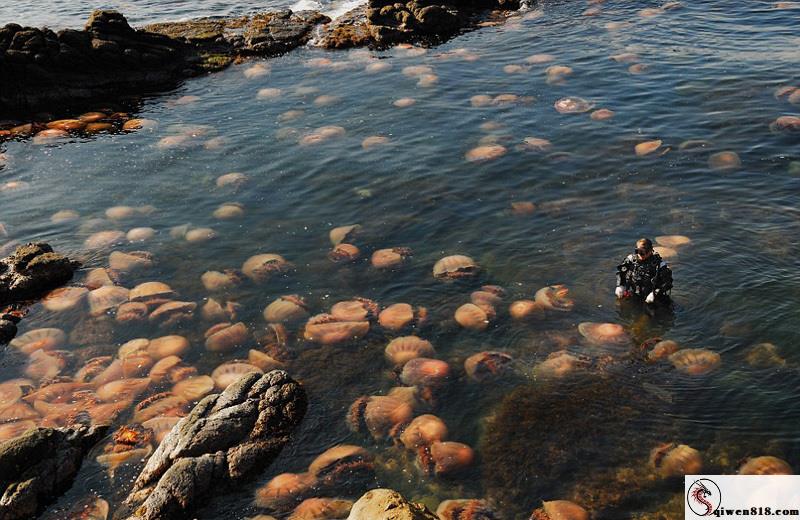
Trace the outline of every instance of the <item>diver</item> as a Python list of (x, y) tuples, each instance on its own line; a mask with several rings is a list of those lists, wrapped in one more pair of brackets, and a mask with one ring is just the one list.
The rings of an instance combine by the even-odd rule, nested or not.
[(667, 302), (673, 285), (672, 273), (668, 265), (654, 249), (651, 240), (642, 238), (637, 241), (634, 253), (627, 256), (618, 267), (616, 276), (617, 286), (615, 292), (616, 297), (620, 299), (636, 295), (644, 299), (645, 303), (652, 304), (659, 300)]

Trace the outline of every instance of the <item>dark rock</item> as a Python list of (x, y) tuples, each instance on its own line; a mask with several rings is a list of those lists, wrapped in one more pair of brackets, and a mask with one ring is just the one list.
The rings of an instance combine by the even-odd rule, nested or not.
[(65, 283), (72, 278), (75, 265), (67, 258), (54, 252), (48, 244), (42, 243), (30, 243), (23, 246), (19, 246), (13, 254), (0, 260), (0, 305), (6, 305), (17, 301), (34, 298)]
[(13, 321), (4, 319), (0, 319), (0, 343), (6, 343), (10, 341), (14, 338), (17, 332), (17, 328), (15, 323)]
[(11, 520), (32, 518), (49, 502), (68, 487), (81, 465), (84, 455), (105, 433), (106, 427), (88, 427), (82, 426), (74, 429), (57, 429), (41, 428), (32, 430), (13, 440), (0, 444), (0, 489), (3, 493), (0, 499), (0, 520)]
[(123, 15), (115, 11), (97, 10), (92, 13), (83, 31), (38, 29), (9, 24), (0, 29), (0, 62), (3, 66), (3, 76), (0, 82), (0, 113), (28, 114), (40, 109), (57, 106), (61, 112), (71, 103), (80, 103), (90, 99), (110, 99), (175, 87), (184, 79), (224, 68), (243, 56), (277, 56), (309, 42), (318, 26), (329, 23), (321, 40), (321, 46), (328, 48), (367, 46), (381, 47), (403, 42), (430, 44), (441, 42), (474, 25), (480, 13), (487, 10), (513, 10), (519, 8), (519, 0), (409, 0), (404, 3), (391, 0), (369, 0), (367, 6), (353, 10), (331, 23), (330, 18), (316, 11), (279, 11), (226, 19), (207, 18), (182, 22), (152, 24), (140, 29), (132, 28)]
[(373, 43), (372, 37), (367, 23), (366, 6), (360, 6), (344, 14), (326, 26), (320, 39), (320, 46), (327, 48), (346, 48), (367, 46)]
[(307, 404), (305, 390), (284, 372), (276, 370), (264, 375), (248, 374), (221, 393), (208, 396), (198, 403), (188, 416), (175, 425), (150, 458), (134, 484), (133, 490), (126, 500), (127, 506), (115, 514), (116, 519), (130, 514), (130, 520), (145, 520), (177, 517), (184, 515), (203, 499), (224, 486), (261, 470), (276, 458), (305, 414)]

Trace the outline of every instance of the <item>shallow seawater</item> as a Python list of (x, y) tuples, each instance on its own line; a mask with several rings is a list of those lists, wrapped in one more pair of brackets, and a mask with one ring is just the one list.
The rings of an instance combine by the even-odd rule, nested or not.
[[(334, 303), (361, 295), (385, 306), (402, 301), (429, 309), (428, 323), (414, 332), (431, 341), (439, 358), (450, 363), (454, 380), (438, 392), (435, 413), (447, 423), (450, 440), (467, 443), (478, 452), (474, 466), (454, 477), (428, 477), (413, 466), (414, 454), (347, 429), (346, 411), (360, 395), (383, 395), (399, 384), (382, 351), (394, 335), (375, 324), (364, 340), (324, 347), (302, 340), (302, 324), (290, 326), (290, 373), (306, 384), (311, 408), (295, 439), (265, 473), (203, 506), (196, 518), (245, 518), (263, 512), (252, 504), (256, 489), (281, 472), (302, 472), (319, 452), (340, 443), (363, 445), (378, 456), (377, 482), (433, 507), (449, 498), (491, 498), (503, 518), (526, 518), (542, 500), (565, 498), (593, 507), (598, 518), (672, 518), (681, 512), (682, 479), (653, 483), (644, 477), (640, 497), (610, 498), (628, 475), (648, 474), (648, 451), (667, 441), (699, 449), (708, 472), (734, 472), (746, 457), (774, 454), (800, 470), (797, 326), (799, 319), (800, 144), (797, 134), (772, 131), (770, 122), (800, 110), (773, 93), (782, 85), (798, 85), (798, 10), (777, 9), (770, 3), (692, 2), (645, 17), (654, 2), (603, 2), (598, 16), (583, 16), (585, 2), (553, 2), (430, 49), (325, 52), (309, 48), (263, 62), (269, 73), (247, 78), (248, 63), (186, 83), (174, 92), (144, 100), (136, 116), (159, 122), (155, 129), (36, 145), (30, 140), (1, 144), (8, 163), (0, 172), (0, 184), (22, 180), (28, 187), (0, 192), (0, 217), (12, 241), (43, 240), (85, 262), (74, 282), (78, 286), (91, 268), (108, 266), (109, 250), (152, 252), (156, 265), (124, 278), (126, 288), (152, 279), (168, 283), (183, 301), (236, 300), (241, 306), (238, 317), (253, 331), (264, 329), (263, 308), (281, 294), (301, 294), (314, 314), (328, 311)], [(83, 311), (61, 316), (36, 305), (21, 323), (20, 332), (53, 326), (72, 333), (64, 349), (76, 354), (60, 375), (72, 376), (88, 352), (111, 352), (132, 338), (182, 334), (192, 343), (183, 360), (207, 375), (222, 361), (245, 358), (252, 343), (223, 354), (205, 352), (203, 332), (213, 324), (200, 318), (166, 329), (115, 325), (108, 334), (88, 333), (101, 327)], [(669, 260), (675, 273), (674, 308), (653, 313), (615, 302), (614, 268), (640, 237), (678, 234), (692, 239)], [(208, 270), (239, 269), (249, 256), (277, 252), (295, 265), (295, 270), (261, 285), (247, 282), (229, 292), (208, 293), (199, 277)], [(667, 361), (646, 364), (638, 353), (639, 343), (656, 336), (719, 353), (721, 366), (706, 376), (685, 375)], [(131, 476), (114, 478), (89, 458), (71, 490), (48, 513), (56, 517), (91, 493), (117, 503)], [(507, 315), (508, 304), (551, 284), (567, 284), (576, 306), (569, 312), (549, 312), (541, 319), (518, 323)], [(456, 324), (453, 313), (483, 284), (501, 285), (508, 293), (486, 332), (467, 331)], [(463, 371), (465, 357), (484, 350), (504, 351), (514, 357), (513, 371), (490, 383), (470, 382)], [(553, 384), (533, 376), (535, 366), (560, 347), (592, 359), (592, 367)], [(329, 261), (331, 228), (360, 223), (362, 260), (344, 266)], [(623, 324), (632, 340), (621, 347), (601, 348), (587, 344), (576, 331), (581, 321)], [(142, 225), (156, 229), (153, 239), (90, 252), (83, 243), (96, 230), (129, 230)], [(470, 255), (482, 268), (477, 278), (446, 283), (431, 276), (435, 261), (452, 253)], [(555, 111), (554, 102), (571, 95), (616, 112), (608, 121)], [(376, 271), (368, 262), (373, 249), (411, 247), (412, 259), (391, 272)], [(785, 362), (754, 366), (747, 359), (752, 346), (772, 342)], [(1, 379), (21, 378), (27, 359), (9, 347), (1, 360)], [(171, 228), (213, 228), (216, 237), (198, 244), (170, 235)], [(147, 205), (156, 210), (117, 222), (104, 216), (108, 207)], [(472, 162), (464, 158), (473, 147), (499, 143), (506, 153), (492, 160)], [(738, 153), (741, 165), (725, 171), (710, 167), (709, 158), (722, 150)], [(221, 221), (211, 214), (225, 202), (241, 203), (244, 215)], [(216, 187), (217, 176), (243, 172), (249, 181), (236, 189)], [(473, 107), (472, 96), (514, 94), (517, 100)], [(302, 145), (303, 137), (324, 126), (343, 127), (334, 136)], [(546, 69), (557, 64), (574, 69), (562, 82), (548, 82)], [(634, 145), (661, 139), (658, 151), (638, 158)], [(54, 225), (49, 217), (68, 208), (80, 219)], [(528, 136), (552, 142), (545, 152), (522, 146)], [(515, 214), (512, 202), (533, 201), (531, 214)], [(528, 63), (528, 56), (553, 54), (551, 63)], [(365, 137), (388, 137), (385, 144), (363, 147)], [(627, 70), (635, 62), (649, 66), (637, 75)], [(392, 103), (413, 97), (415, 104), (400, 109)], [(166, 148), (164, 138), (178, 135), (180, 144)], [(355, 500), (366, 488), (355, 487), (347, 497)], [(706, 141), (698, 147), (679, 146), (691, 140)], [(114, 425), (132, 420), (127, 409)], [(636, 54), (620, 63), (610, 56)], [(420, 81), (419, 72), (437, 76)]]

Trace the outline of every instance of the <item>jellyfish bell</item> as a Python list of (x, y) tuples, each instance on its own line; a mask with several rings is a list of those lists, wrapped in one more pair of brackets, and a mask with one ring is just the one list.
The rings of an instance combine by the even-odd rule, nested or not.
[(466, 152), (465, 157), (468, 162), (484, 162), (497, 159), (505, 155), (507, 150), (504, 146), (497, 144), (489, 144), (476, 147)]
[(560, 350), (552, 353), (543, 361), (534, 367), (533, 373), (535, 378), (540, 379), (556, 379), (565, 377), (589, 366), (588, 358), (575, 356), (564, 350)]
[(142, 393), (150, 386), (151, 380), (148, 378), (130, 378), (126, 379), (121, 379), (109, 382), (97, 388), (96, 394), (99, 399), (105, 402), (115, 402), (135, 399), (138, 395)]
[(542, 507), (533, 511), (531, 520), (589, 520), (589, 513), (581, 506), (570, 501), (564, 500), (555, 500), (551, 501), (542, 501)]
[(471, 467), (474, 463), (475, 457), (474, 451), (467, 445), (462, 443), (449, 441), (437, 441), (427, 447), (419, 448), (417, 460), (420, 467), (425, 474), (438, 476), (449, 476), (460, 473)]
[(205, 375), (201, 375), (188, 378), (178, 382), (172, 387), (172, 393), (184, 399), (190, 403), (196, 402), (214, 391), (216, 384), (213, 378)]
[(656, 236), (655, 240), (659, 245), (670, 248), (677, 248), (686, 245), (691, 244), (692, 240), (688, 237), (683, 235), (663, 235), (661, 236)]
[(396, 338), (389, 342), (385, 349), (385, 356), (388, 362), (397, 367), (402, 367), (409, 361), (416, 358), (431, 358), (436, 355), (433, 345), (428, 341), (416, 336), (405, 336)]
[(720, 367), (721, 363), (721, 355), (708, 349), (696, 348), (692, 349), (681, 349), (667, 357), (677, 370), (685, 374), (695, 376), (700, 376), (708, 374)]
[(472, 330), (479, 331), (485, 330), (496, 315), (491, 307), (482, 307), (472, 303), (468, 303), (460, 306), (455, 312), (454, 319), (461, 327)]
[(312, 145), (326, 142), (332, 139), (343, 137), (346, 133), (345, 128), (335, 125), (330, 125), (326, 126), (320, 127), (304, 135), (299, 142), (300, 145)]
[(412, 256), (412, 252), (410, 248), (402, 247), (395, 247), (393, 248), (381, 249), (374, 251), (371, 257), (371, 265), (377, 269), (388, 269), (399, 266), (406, 261)]
[(169, 301), (160, 305), (152, 311), (148, 317), (149, 323), (156, 325), (162, 329), (167, 329), (191, 321), (194, 317), (194, 312), (198, 306), (195, 302), (177, 301)]
[(779, 458), (772, 456), (758, 456), (746, 460), (741, 466), (738, 471), (738, 475), (792, 475), (793, 471), (787, 462)]
[(651, 451), (650, 456), (650, 465), (661, 478), (682, 477), (685, 475), (694, 475), (701, 474), (703, 466), (703, 461), (702, 456), (699, 451), (684, 444), (666, 443), (658, 446)]
[(136, 422), (141, 423), (156, 417), (165, 416), (183, 416), (189, 406), (189, 401), (183, 397), (172, 392), (162, 392), (153, 395), (143, 400), (137, 404), (134, 411), (133, 420)]
[(274, 477), (263, 486), (257, 489), (255, 497), (255, 505), (261, 508), (277, 510), (285, 509), (301, 501), (307, 494), (311, 492), (313, 487), (316, 483), (316, 479), (309, 473), (283, 473)]
[(201, 275), (201, 282), (206, 290), (213, 292), (228, 291), (241, 285), (244, 279), (240, 272), (232, 269), (227, 269), (223, 271), (207, 271)]
[(130, 252), (112, 251), (109, 257), (109, 267), (113, 270), (122, 273), (131, 273), (146, 269), (153, 267), (155, 263), (152, 253), (145, 251), (134, 251)]
[(333, 228), (329, 233), (329, 238), (333, 247), (344, 242), (352, 242), (360, 232), (361, 226), (357, 224), (347, 225)]
[(137, 227), (129, 230), (126, 234), (126, 238), (130, 243), (142, 242), (150, 240), (154, 237), (156, 232), (154, 228), (148, 227)]
[(624, 345), (630, 342), (630, 338), (623, 327), (620, 324), (608, 323), (584, 322), (579, 324), (578, 329), (579, 333), (585, 338), (588, 343), (596, 346), (613, 345)]
[(800, 131), (800, 116), (790, 115), (785, 115), (783, 116), (779, 116), (772, 124), (771, 122), (770, 128), (776, 131), (782, 131), (793, 132)]
[(246, 345), (251, 339), (250, 333), (246, 326), (242, 321), (234, 324), (228, 323), (222, 323), (214, 325), (205, 332), (205, 345), (207, 351), (214, 352), (227, 352)]
[(241, 269), (245, 276), (258, 283), (263, 283), (274, 277), (285, 273), (293, 269), (293, 265), (286, 261), (281, 255), (268, 253), (266, 254), (260, 254), (252, 256), (245, 261)]
[(587, 112), (594, 108), (595, 104), (579, 97), (566, 97), (558, 100), (554, 103), (554, 107), (560, 114), (574, 114)]
[(210, 228), (195, 228), (187, 231), (183, 238), (188, 242), (193, 243), (198, 243), (207, 241), (211, 240), (217, 237), (217, 232)]
[(463, 255), (451, 255), (443, 258), (436, 262), (433, 268), (433, 276), (439, 279), (457, 279), (473, 277), (477, 274), (479, 267), (477, 263), (470, 257)]
[(413, 416), (413, 409), (408, 403), (394, 397), (384, 396), (366, 396), (358, 398), (351, 406), (345, 419), (350, 429), (355, 432), (369, 432), (377, 440), (384, 439), (399, 425), (410, 421)]
[(308, 471), (321, 486), (334, 487), (344, 482), (374, 477), (374, 456), (366, 449), (359, 446), (344, 444), (339, 444), (326, 450), (316, 457), (308, 467)]
[[(53, 214), (50, 218), (51, 222), (55, 224), (59, 224), (74, 221), (79, 219), (80, 217), (79, 213), (73, 210), (60, 210)], [(2, 165), (2, 161), (0, 159), (0, 166)]]
[(649, 155), (654, 152), (660, 148), (662, 144), (662, 140), (652, 140), (650, 141), (642, 142), (635, 145), (634, 149), (637, 156), (642, 157)]
[(125, 233), (121, 231), (110, 230), (108, 231), (100, 231), (91, 235), (85, 240), (84, 245), (85, 249), (96, 250), (109, 248), (116, 245), (126, 242)]
[(494, 380), (511, 372), (513, 364), (513, 357), (506, 353), (495, 351), (483, 351), (470, 356), (465, 360), (464, 365), (465, 372), (470, 380), (477, 382), (484, 382)]
[(309, 312), (308, 305), (302, 297), (296, 294), (280, 296), (268, 305), (263, 312), (264, 319), (269, 323), (290, 323), (302, 320), (309, 316)]
[(425, 446), (429, 446), (435, 442), (440, 442), (446, 440), (448, 436), (448, 429), (444, 421), (435, 415), (425, 414), (416, 417), (395, 434), (397, 442), (409, 450), (415, 451)]
[(232, 172), (219, 176), (216, 180), (216, 186), (219, 188), (239, 188), (245, 185), (249, 181), (249, 177), (243, 173), (237, 172)]
[(439, 520), (489, 520), (499, 518), (498, 514), (485, 500), (473, 499), (449, 499), (441, 502), (436, 510), (436, 514)]
[(470, 98), (470, 105), (477, 108), (489, 106), (492, 104), (493, 98), (488, 95), (475, 95)]
[(318, 314), (310, 318), (305, 325), (303, 335), (305, 339), (311, 341), (325, 345), (330, 345), (347, 342), (359, 339), (366, 335), (370, 327), (369, 321), (341, 321), (329, 314)]
[(590, 115), (590, 119), (597, 121), (603, 121), (611, 119), (615, 116), (615, 112), (609, 109), (602, 108), (592, 112)]
[(653, 362), (666, 358), (680, 349), (679, 343), (671, 340), (659, 340), (647, 351), (647, 357), (648, 361)]
[(60, 374), (62, 370), (66, 367), (68, 360), (68, 354), (62, 351), (53, 350), (48, 352), (40, 348), (29, 355), (28, 362), (24, 371), (26, 376), (39, 381), (50, 379)]
[(400, 375), (400, 379), (404, 385), (438, 388), (449, 382), (451, 375), (450, 367), (448, 363), (441, 360), (421, 357), (417, 357), (406, 362)]
[(348, 263), (356, 261), (360, 256), (361, 253), (359, 248), (355, 245), (344, 243), (340, 243), (333, 248), (328, 254), (328, 258), (335, 263)]
[(379, 305), (374, 301), (366, 298), (356, 297), (355, 299), (339, 302), (332, 306), (330, 313), (336, 320), (346, 322), (358, 322), (366, 320), (374, 320), (378, 317), (379, 311)]
[(732, 151), (723, 151), (710, 155), (708, 162), (710, 168), (717, 171), (730, 171), (738, 169), (741, 165), (741, 161), (737, 153)]
[(571, 67), (560, 65), (555, 65), (548, 67), (545, 71), (547, 84), (563, 84), (568, 76), (572, 75), (574, 71)]
[(413, 106), (417, 101), (413, 98), (407, 97), (397, 99), (393, 102), (393, 106), (400, 108), (407, 108)]
[(509, 313), (512, 318), (517, 321), (521, 321), (533, 318), (540, 318), (544, 316), (544, 309), (540, 304), (533, 300), (516, 300), (509, 305)]
[(244, 375), (252, 373), (263, 374), (263, 370), (258, 367), (247, 362), (242, 361), (232, 360), (222, 364), (212, 371), (211, 377), (214, 381), (216, 389), (223, 391), (231, 384), (236, 382)]
[(87, 297), (91, 316), (100, 316), (114, 310), (120, 305), (129, 300), (129, 290), (123, 287), (113, 286), (103, 286), (88, 292)]
[(153, 434), (155, 442), (159, 444), (163, 441), (166, 436), (180, 420), (182, 418), (175, 416), (157, 416), (142, 422), (142, 426), (151, 430)]
[(353, 504), (352, 500), (328, 498), (321, 498), (316, 497), (303, 500), (294, 510), (287, 520), (319, 520), (345, 518), (349, 513)]
[(569, 290), (564, 284), (555, 284), (539, 289), (535, 294), (535, 302), (544, 309), (565, 312), (571, 311), (574, 306), (574, 300), (569, 298)]
[(55, 328), (43, 328), (31, 330), (11, 340), (10, 345), (21, 352), (27, 354), (31, 354), (38, 350), (43, 350), (47, 351), (59, 349), (67, 343), (67, 336), (61, 329)]
[(422, 76), (426, 74), (431, 74), (434, 72), (432, 67), (425, 65), (418, 65), (416, 66), (408, 66), (403, 68), (402, 71), (403, 75), (410, 77), (418, 77)]
[(212, 216), (220, 220), (228, 220), (240, 218), (244, 215), (244, 208), (243, 204), (232, 202), (221, 204), (213, 213)]
[(410, 304), (402, 303), (397, 303), (389, 306), (379, 313), (378, 323), (385, 329), (393, 331), (399, 331), (409, 327), (421, 327), (426, 322), (428, 313), (424, 307), (413, 308)]

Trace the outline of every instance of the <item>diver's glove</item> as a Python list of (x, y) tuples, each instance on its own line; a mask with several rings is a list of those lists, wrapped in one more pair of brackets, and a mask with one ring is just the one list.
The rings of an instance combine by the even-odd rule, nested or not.
[(655, 291), (649, 293), (645, 300), (648, 304), (654, 303), (656, 294), (655, 295)]
[(625, 293), (625, 290), (623, 286), (617, 286), (615, 290), (615, 294), (617, 298), (623, 298)]

